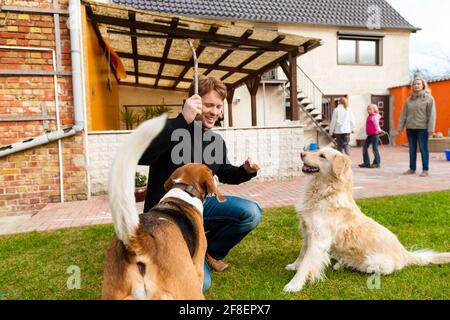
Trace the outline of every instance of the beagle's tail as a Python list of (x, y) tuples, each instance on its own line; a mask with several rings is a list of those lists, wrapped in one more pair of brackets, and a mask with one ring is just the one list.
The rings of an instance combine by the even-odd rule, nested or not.
[(167, 117), (165, 114), (161, 116), (147, 121), (143, 123), (131, 133), (118, 149), (110, 170), (108, 186), (108, 195), (115, 231), (118, 238), (128, 247), (130, 246), (130, 241), (136, 230), (139, 224), (139, 220), (134, 193), (135, 187), (135, 179), (136, 167), (140, 158), (150, 144), (164, 128)]

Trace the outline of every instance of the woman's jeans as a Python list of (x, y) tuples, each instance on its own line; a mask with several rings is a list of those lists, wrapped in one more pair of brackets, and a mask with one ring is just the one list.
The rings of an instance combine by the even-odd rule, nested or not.
[(378, 143), (379, 135), (368, 135), (366, 139), (363, 148), (363, 161), (366, 166), (370, 166), (370, 159), (368, 151), (369, 146), (372, 145), (374, 156), (374, 160), (373, 164), (379, 167), (381, 163), (380, 156), (378, 148)]
[(416, 171), (417, 147), (418, 143), (421, 154), (422, 160), (422, 165), (423, 171), (429, 171), (429, 164), (428, 135), (428, 129), (406, 129), (409, 148), (410, 170)]
[[(212, 258), (219, 260), (223, 259), (233, 247), (237, 245), (241, 240), (259, 224), (263, 212), (257, 203), (237, 197), (231, 196), (225, 196), (226, 201), (221, 203), (217, 201), (215, 197), (209, 197), (205, 198), (203, 215), (204, 227), (208, 243), (207, 251)], [(209, 266), (205, 262), (204, 271), (205, 271), (203, 287), (203, 291), (208, 290), (211, 284), (211, 278)]]

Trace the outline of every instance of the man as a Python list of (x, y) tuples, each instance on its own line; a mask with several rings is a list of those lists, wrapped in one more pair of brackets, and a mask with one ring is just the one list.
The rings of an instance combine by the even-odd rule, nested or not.
[[(165, 195), (164, 183), (175, 169), (187, 163), (179, 163), (178, 159), (174, 159), (173, 150), (181, 141), (172, 141), (175, 136), (174, 132), (183, 129), (189, 133), (191, 150), (190, 162), (195, 162), (195, 150), (201, 150), (201, 161), (207, 165), (218, 177), (220, 182), (230, 184), (239, 184), (247, 181), (256, 176), (259, 166), (248, 159), (239, 168), (230, 164), (227, 158), (226, 146), (221, 136), (208, 130), (212, 129), (222, 113), (224, 99), (226, 98), (226, 86), (219, 80), (213, 77), (199, 76), (198, 95), (194, 95), (194, 83), (189, 90), (189, 97), (185, 102), (181, 113), (175, 119), (169, 119), (161, 134), (151, 143), (141, 158), (139, 164), (150, 166), (149, 172), (148, 187), (144, 208), (144, 213), (152, 208)], [(210, 268), (220, 272), (225, 270), (229, 265), (221, 260), (227, 255), (231, 248), (235, 246), (251, 231), (258, 225), (261, 218), (261, 209), (255, 202), (232, 196), (225, 196), (227, 201), (220, 203), (213, 197), (207, 197), (204, 202), (204, 226), (208, 243), (207, 255), (205, 261), (205, 275), (203, 290), (205, 291), (211, 286)], [(211, 158), (220, 159), (211, 163), (210, 159), (205, 160), (203, 152), (211, 143), (221, 146)], [(197, 141), (194, 134), (201, 131), (202, 139)], [(201, 129), (196, 123), (201, 121)], [(183, 160), (186, 155), (183, 149)]]

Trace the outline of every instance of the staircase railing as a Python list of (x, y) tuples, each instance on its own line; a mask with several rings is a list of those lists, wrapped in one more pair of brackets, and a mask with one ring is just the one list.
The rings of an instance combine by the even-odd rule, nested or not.
[(320, 89), (308, 75), (297, 65), (298, 73), (297, 71), (298, 83), (302, 92), (309, 98), (312, 105), (322, 113), (322, 106), (324, 94)]
[[(330, 115), (324, 114), (324, 111), (330, 111), (328, 109), (324, 110), (324, 99), (325, 95), (308, 75), (297, 65), (298, 72), (297, 73), (297, 83), (299, 91), (302, 96), (298, 98), (300, 107), (303, 111), (310, 119), (319, 130), (329, 139), (336, 145), (336, 140), (331, 136), (326, 128), (327, 127), (323, 120), (329, 120), (331, 119)], [(311, 113), (313, 110), (317, 110), (321, 113), (319, 115)], [(308, 105), (312, 105), (314, 109), (309, 108)], [(309, 103), (301, 103), (306, 100)]]

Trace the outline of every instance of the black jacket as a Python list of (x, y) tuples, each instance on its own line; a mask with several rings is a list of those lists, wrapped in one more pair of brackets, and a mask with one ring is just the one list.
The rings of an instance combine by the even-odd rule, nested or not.
[[(194, 132), (196, 124), (193, 122), (189, 126), (181, 113), (176, 118), (167, 120), (167, 123), (162, 131), (149, 146), (144, 153), (139, 161), (139, 165), (150, 165), (147, 191), (144, 208), (144, 212), (149, 211), (154, 205), (158, 203), (165, 193), (164, 186), (165, 182), (175, 170), (188, 162), (177, 164), (173, 162), (171, 156), (173, 148), (178, 145), (182, 139), (175, 141), (171, 141), (172, 133), (177, 129), (184, 129), (188, 130), (190, 134), (191, 152), (190, 162), (194, 162)], [(247, 181), (256, 176), (256, 173), (250, 174), (246, 172), (243, 166), (237, 167), (230, 164), (227, 157), (227, 152), (225, 143), (219, 134), (211, 131), (207, 133), (212, 136), (211, 141), (206, 141), (202, 138), (202, 154), (206, 147), (212, 143), (216, 144), (223, 144), (223, 158), (217, 163), (206, 163), (202, 155), (202, 162), (208, 165), (214, 174), (218, 176), (220, 182), (230, 184), (239, 184)], [(206, 132), (197, 127), (195, 132), (200, 132), (204, 136)]]

